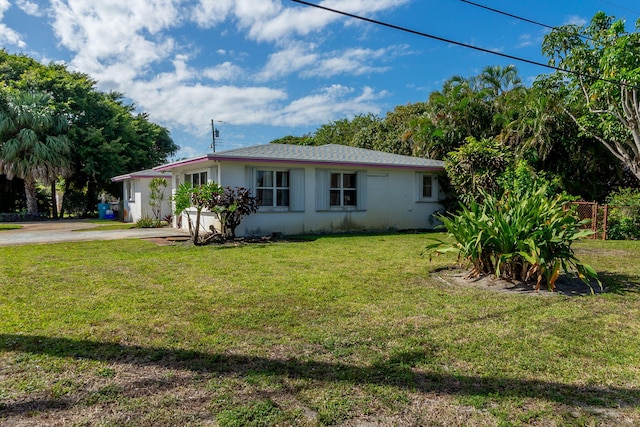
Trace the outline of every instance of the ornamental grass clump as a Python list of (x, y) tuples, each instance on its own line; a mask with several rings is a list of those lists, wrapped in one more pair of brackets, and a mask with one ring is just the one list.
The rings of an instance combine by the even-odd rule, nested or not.
[(567, 197), (560, 195), (549, 197), (546, 186), (520, 192), (507, 192), (500, 198), (484, 193), (482, 202), (470, 201), (467, 207), (461, 204), (461, 211), (454, 215), (442, 215), (438, 218), (456, 243), (435, 239), (434, 243), (427, 246), (427, 252), (439, 254), (454, 251), (458, 252), (460, 259), (468, 260), (472, 267), (469, 277), (489, 275), (509, 280), (526, 281), (534, 280), (536, 292), (544, 282), (550, 291), (555, 289), (555, 283), (562, 271), (568, 274), (574, 273), (588, 285), (593, 280), (598, 281), (597, 274), (593, 268), (577, 259), (571, 246), (574, 241), (590, 236), (593, 232), (582, 228), (587, 222), (578, 220), (571, 211), (562, 209)]

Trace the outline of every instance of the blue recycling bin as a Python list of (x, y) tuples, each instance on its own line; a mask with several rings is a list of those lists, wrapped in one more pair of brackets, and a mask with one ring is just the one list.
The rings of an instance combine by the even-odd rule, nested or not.
[(99, 203), (98, 205), (98, 209), (99, 219), (106, 219), (107, 210), (111, 209), (110, 208), (110, 204), (108, 203)]

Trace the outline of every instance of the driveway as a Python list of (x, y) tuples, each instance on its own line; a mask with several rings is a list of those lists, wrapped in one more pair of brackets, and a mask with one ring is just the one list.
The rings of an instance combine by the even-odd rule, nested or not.
[(188, 232), (170, 227), (145, 229), (139, 228), (120, 230), (99, 230), (99, 224), (84, 221), (68, 220), (51, 221), (20, 223), (9, 223), (23, 226), (21, 229), (0, 231), (0, 246), (55, 243), (61, 242), (128, 239), (137, 238), (161, 238), (176, 237), (182, 239), (189, 236)]

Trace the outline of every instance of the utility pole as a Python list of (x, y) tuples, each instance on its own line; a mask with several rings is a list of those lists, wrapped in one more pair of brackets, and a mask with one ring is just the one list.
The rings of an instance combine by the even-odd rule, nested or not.
[(216, 138), (219, 138), (219, 130), (215, 128), (213, 119), (211, 119), (212, 137), (212, 143), (211, 147), (213, 151), (214, 154), (216, 150)]

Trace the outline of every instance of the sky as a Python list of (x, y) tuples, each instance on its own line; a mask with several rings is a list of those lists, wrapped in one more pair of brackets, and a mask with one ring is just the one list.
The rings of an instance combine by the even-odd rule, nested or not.
[[(550, 72), (545, 68), (397, 30), (285, 0), (0, 0), (0, 44), (7, 52), (25, 54), (44, 63), (65, 63), (69, 70), (84, 72), (97, 81), (98, 90), (123, 92), (127, 101), (134, 104), (137, 112), (148, 112), (151, 120), (169, 129), (174, 140), (181, 148), (174, 159), (212, 152), (211, 120), (220, 133), (216, 141), (216, 151), (267, 143), (288, 135), (301, 136), (312, 132), (323, 124), (361, 114), (373, 113), (382, 117), (395, 106), (424, 101), (451, 76), (472, 77), (487, 66), (516, 64), (524, 83), (531, 83), (537, 75)], [(313, 3), (473, 46), (546, 64), (541, 52), (542, 39), (549, 29), (490, 11), (461, 0), (309, 0)], [(505, 0), (476, 0), (472, 2), (551, 26), (587, 23), (598, 10), (626, 21), (628, 30), (633, 30), (640, 15), (640, 3), (636, 0), (541, 0), (516, 2)]]

